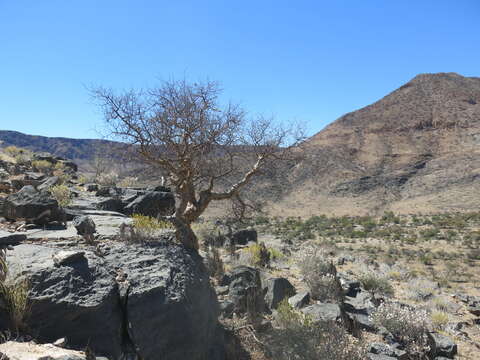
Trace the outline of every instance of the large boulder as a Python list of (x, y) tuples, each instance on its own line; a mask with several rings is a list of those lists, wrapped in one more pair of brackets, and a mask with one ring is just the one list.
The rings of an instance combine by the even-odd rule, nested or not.
[(8, 253), (7, 259), (10, 279), (19, 279), (26, 276), (30, 285), (29, 296), (31, 300), (30, 314), (27, 319), (27, 325), (41, 342), (52, 342), (60, 338), (66, 337), (70, 345), (79, 349), (84, 348), (88, 344), (97, 354), (110, 355), (116, 358), (121, 354), (123, 313), (119, 303), (118, 289), (114, 277), (110, 272), (104, 260), (100, 258), (91, 252), (85, 252), (83, 256), (58, 267), (54, 262), (54, 258), (60, 256), (61, 250), (43, 246), (26, 244), (17, 246), (14, 250)]
[(266, 293), (265, 298), (267, 306), (271, 309), (276, 309), (282, 300), (287, 299), (295, 295), (296, 291), (292, 284), (288, 280), (284, 278), (271, 278), (267, 280), (266, 287)]
[(94, 253), (87, 247), (73, 243), (66, 244), (68, 251), (53, 244), (43, 246), (27, 244), (18, 246), (7, 255), (11, 281), (27, 278), (30, 284), (31, 310), (26, 324), (41, 342), (50, 342), (65, 336), (70, 347), (83, 350), (87, 345), (97, 354), (116, 360), (130, 348), (143, 360), (178, 360), (182, 359), (202, 360), (209, 357), (215, 342), (214, 336), (217, 324), (218, 306), (215, 293), (209, 282), (209, 278), (199, 255), (173, 243), (170, 238), (165, 238), (151, 244), (127, 244), (108, 241), (100, 243)]
[(37, 186), (37, 190), (41, 191), (45, 191), (52, 187), (60, 183), (60, 178), (57, 176), (53, 176), (48, 178), (39, 185)]
[(8, 219), (15, 220), (25, 219), (25, 220), (42, 225), (52, 221), (63, 221), (63, 213), (59, 207), (57, 202), (48, 192), (39, 192), (32, 186), (25, 186), (18, 192), (10, 195), (5, 199), (3, 209), (3, 216)]
[(261, 313), (265, 310), (264, 295), (264, 291), (262, 288), (260, 274), (258, 270), (247, 266), (240, 266), (233, 269), (228, 275), (230, 281), (229, 284), (229, 296), (234, 305), (234, 312), (238, 313), (253, 312)]
[(304, 314), (310, 317), (313, 322), (343, 322), (343, 313), (341, 308), (338, 304), (328, 303), (318, 303), (316, 304), (310, 305), (306, 307), (301, 310)]
[(170, 192), (163, 192), (151, 191), (137, 197), (124, 208), (124, 213), (128, 215), (138, 214), (155, 217), (159, 215), (170, 215), (174, 212), (175, 206), (175, 202), (174, 195)]
[(138, 354), (143, 360), (179, 360), (183, 359), (198, 360), (209, 358), (208, 354), (213, 343), (219, 309), (214, 290), (210, 285), (209, 278), (199, 255), (180, 246), (165, 242), (142, 245), (113, 244), (102, 249), (106, 260), (111, 267), (124, 274), (127, 282), (126, 310), (128, 335)]
[(231, 235), (231, 243), (237, 245), (246, 245), (250, 242), (257, 242), (257, 231), (254, 229), (242, 229), (244, 230), (239, 230), (235, 232)]

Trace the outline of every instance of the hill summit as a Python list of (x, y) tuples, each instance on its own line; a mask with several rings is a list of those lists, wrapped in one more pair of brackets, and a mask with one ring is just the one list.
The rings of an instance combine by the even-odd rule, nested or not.
[(346, 114), (309, 139), (306, 144), (306, 157), (300, 164), (290, 170), (283, 181), (288, 187), (287, 195), (271, 205), (274, 212), (287, 212), (291, 215), (302, 215), (321, 213), (341, 215), (348, 214), (380, 213), (389, 210), (401, 213), (452, 211), (465, 211), (478, 208), (480, 197), (480, 77), (464, 77), (455, 73), (439, 73), (435, 74), (420, 74), (407, 83), (378, 101), (359, 110)]

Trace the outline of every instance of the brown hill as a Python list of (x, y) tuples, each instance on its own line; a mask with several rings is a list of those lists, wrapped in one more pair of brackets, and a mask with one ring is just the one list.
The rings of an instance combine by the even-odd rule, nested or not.
[(480, 78), (466, 77), (453, 73), (419, 74), (414, 79), (375, 103), (359, 110), (346, 114), (307, 141), (306, 159), (289, 171), (284, 183), (287, 190), (282, 198), (272, 203), (270, 207), (274, 213), (285, 215), (309, 215), (315, 213), (338, 214), (354, 214), (377, 213), (387, 210), (404, 213), (478, 210), (480, 203)]

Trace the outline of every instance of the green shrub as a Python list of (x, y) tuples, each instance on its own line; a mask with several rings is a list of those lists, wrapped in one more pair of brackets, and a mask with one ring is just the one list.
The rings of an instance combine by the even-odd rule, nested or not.
[(372, 293), (387, 296), (393, 296), (394, 292), (393, 286), (391, 285), (390, 280), (386, 277), (382, 276), (382, 275), (371, 272), (366, 272), (359, 277), (359, 280), (364, 289)]
[(249, 256), (251, 266), (266, 267), (270, 266), (271, 257), (271, 253), (267, 248), (264, 243), (260, 243), (256, 244), (253, 244), (245, 248), (244, 250)]
[(57, 201), (60, 207), (64, 207), (68, 206), (71, 202), (71, 192), (69, 188), (65, 185), (61, 184), (60, 185), (56, 185), (52, 186), (49, 190), (52, 195)]
[(432, 324), (433, 329), (438, 330), (444, 330), (449, 321), (449, 316), (445, 312), (439, 311), (435, 311), (430, 315), (430, 319)]
[(143, 234), (147, 237), (152, 235), (159, 230), (166, 229), (173, 229), (173, 225), (169, 222), (157, 219), (149, 216), (145, 216), (140, 214), (135, 214), (132, 216), (133, 222), (133, 228), (137, 231)]
[(34, 170), (45, 173), (50, 173), (53, 167), (53, 164), (50, 162), (46, 160), (35, 160), (31, 163)]

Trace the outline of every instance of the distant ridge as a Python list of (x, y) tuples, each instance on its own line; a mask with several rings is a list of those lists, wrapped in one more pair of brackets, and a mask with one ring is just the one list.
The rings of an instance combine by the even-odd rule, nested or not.
[(3, 141), (2, 146), (7, 146), (12, 145), (24, 148), (26, 148), (35, 152), (48, 152), (54, 155), (74, 160), (92, 160), (95, 156), (96, 152), (104, 146), (112, 145), (117, 143), (110, 141), (98, 139), (76, 139), (60, 137), (47, 137), (43, 136), (29, 135), (16, 131), (0, 130), (0, 141)]

